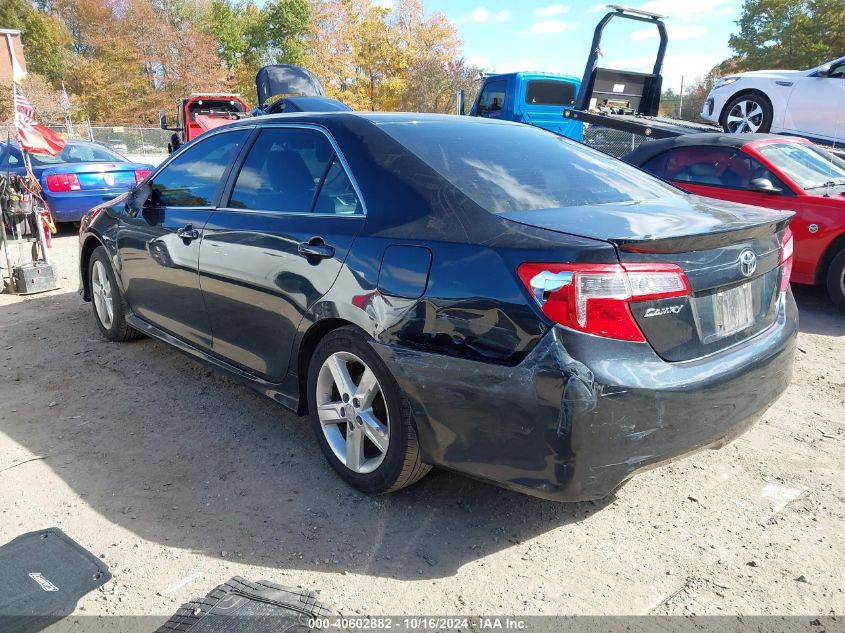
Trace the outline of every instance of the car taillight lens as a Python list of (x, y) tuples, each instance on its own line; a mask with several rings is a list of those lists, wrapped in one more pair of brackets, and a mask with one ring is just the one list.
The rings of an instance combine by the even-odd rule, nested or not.
[(46, 183), (48, 190), (54, 192), (77, 191), (81, 189), (80, 183), (76, 174), (54, 174), (46, 176)]
[(140, 170), (135, 170), (135, 176), (136, 184), (140, 183), (153, 171), (148, 169), (142, 169)]
[(780, 287), (781, 292), (788, 290), (789, 286), (793, 263), (793, 258), (794, 244), (793, 235), (791, 229), (787, 228), (785, 232), (781, 246), (780, 257), (780, 261), (782, 268)]
[(518, 268), (519, 276), (546, 316), (557, 323), (576, 330), (614, 339), (644, 342), (645, 339), (628, 305), (632, 302), (660, 299), (690, 295), (691, 289), (683, 269), (673, 264), (574, 264), (525, 263)]

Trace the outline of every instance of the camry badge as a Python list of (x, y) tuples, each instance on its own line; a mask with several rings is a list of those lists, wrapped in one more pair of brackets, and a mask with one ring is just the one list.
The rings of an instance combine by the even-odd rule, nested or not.
[(746, 249), (739, 256), (740, 269), (744, 277), (750, 277), (756, 271), (757, 259), (753, 251)]

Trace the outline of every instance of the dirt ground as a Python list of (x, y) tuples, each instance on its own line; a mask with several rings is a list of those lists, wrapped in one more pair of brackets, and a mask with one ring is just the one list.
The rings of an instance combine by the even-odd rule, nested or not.
[(636, 476), (613, 497), (600, 502), (557, 504), (506, 491), (453, 474), (436, 471), (414, 487), (387, 497), (367, 497), (343, 485), (325, 462), (307, 424), (271, 402), (152, 339), (117, 345), (101, 339), (89, 307), (77, 296), (76, 235), (69, 233), (55, 240), (52, 252), (61, 277), (59, 290), (26, 298), (0, 295), (0, 544), (26, 532), (56, 525), (106, 562), (115, 576), (104, 589), (83, 597), (76, 613), (171, 615), (179, 605), (236, 575), (313, 589), (343, 614), (765, 614), (828, 615), (845, 613), (845, 315), (836, 312), (820, 289), (796, 289), (802, 326), (794, 378), (788, 391), (750, 432), (720, 451), (707, 451)]

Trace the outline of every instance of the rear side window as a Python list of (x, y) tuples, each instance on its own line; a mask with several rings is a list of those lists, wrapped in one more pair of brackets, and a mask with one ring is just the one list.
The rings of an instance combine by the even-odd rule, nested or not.
[(526, 89), (526, 105), (535, 105), (570, 106), (574, 103), (576, 97), (574, 84), (568, 82), (549, 80), (533, 80), (528, 82)]
[(321, 132), (311, 129), (279, 127), (264, 129), (250, 150), (238, 175), (229, 203), (229, 207), (267, 211), (295, 213), (317, 212), (349, 215), (361, 212), (361, 205), (350, 180), (327, 137)]
[(483, 117), (494, 118), (500, 117), (504, 104), (506, 93), (506, 81), (495, 81), (487, 84), (483, 89), (480, 95), (476, 112), (477, 116)]
[(789, 190), (772, 172), (752, 157), (733, 148), (700, 146), (678, 148), (665, 152), (643, 164), (643, 169), (665, 180), (677, 182), (737, 189), (749, 189), (752, 180), (760, 178), (769, 180), (774, 185), (787, 191)]
[(200, 139), (191, 144), (159, 173), (155, 177), (152, 183), (153, 201), (163, 206), (174, 207), (209, 207), (214, 205), (217, 191), (222, 177), (247, 135), (248, 130), (236, 130), (216, 134), (205, 139)]

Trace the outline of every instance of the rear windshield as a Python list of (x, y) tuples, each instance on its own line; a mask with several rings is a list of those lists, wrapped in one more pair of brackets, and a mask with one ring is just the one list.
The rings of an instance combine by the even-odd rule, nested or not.
[(453, 185), (485, 209), (497, 213), (617, 203), (631, 203), (681, 195), (679, 191), (646, 173), (604, 154), (536, 127), (476, 119), (456, 119), (452, 121), (380, 122), (381, 129), (407, 148)]
[(39, 155), (30, 154), (31, 162), (36, 165), (43, 165), (73, 163), (104, 162), (126, 162), (125, 158), (105, 148), (94, 145), (68, 143), (57, 156)]
[(575, 85), (568, 82), (549, 80), (533, 80), (528, 82), (526, 90), (526, 104), (531, 105), (540, 105), (569, 106), (573, 105), (575, 98)]

